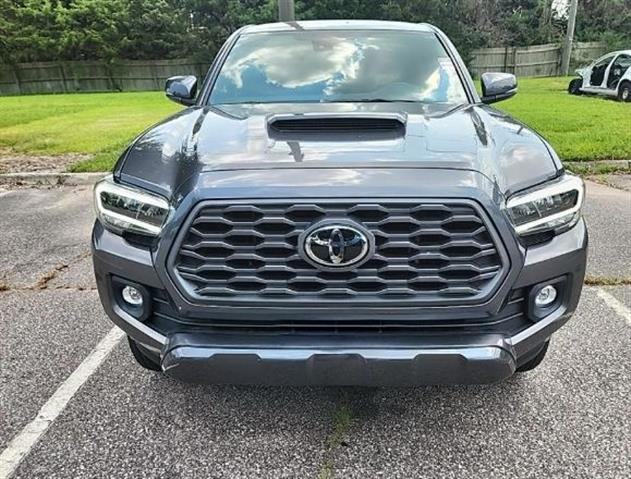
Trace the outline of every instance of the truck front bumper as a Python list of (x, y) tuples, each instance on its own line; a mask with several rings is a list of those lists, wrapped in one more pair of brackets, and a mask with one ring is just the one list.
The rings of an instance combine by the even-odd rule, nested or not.
[[(112, 278), (121, 278), (142, 285), (149, 290), (165, 288), (156, 273), (151, 252), (133, 246), (96, 224), (93, 237), (93, 258), (100, 297), (107, 315), (134, 340), (145, 354), (161, 365), (164, 373), (182, 380), (197, 383), (398, 386), (404, 385), (488, 383), (502, 380), (512, 375), (518, 367), (533, 357), (556, 330), (570, 318), (578, 303), (585, 271), (587, 244), (587, 232), (582, 222), (570, 231), (553, 239), (549, 244), (528, 250), (523, 268), (513, 287), (531, 292), (535, 285), (555, 278), (564, 277), (563, 298), (557, 307), (544, 317), (533, 319), (517, 331), (478, 332), (473, 326), (456, 329), (439, 328), (434, 332), (360, 333), (246, 332), (239, 334), (213, 331), (209, 328), (187, 324), (187, 317), (178, 318), (168, 333), (152, 326), (151, 321), (135, 318), (120, 307), (112, 288)], [(261, 311), (261, 317), (267, 317), (270, 313)]]
[(433, 384), (471, 384), (496, 382), (510, 377), (519, 366), (537, 352), (552, 333), (569, 318), (569, 314), (554, 314), (514, 337), (508, 337), (500, 334), (456, 335), (451, 336), (407, 334), (403, 335), (382, 334), (288, 335), (250, 334), (245, 335), (196, 333), (176, 333), (168, 336), (157, 355), (147, 348), (143, 351), (160, 363), (164, 372), (168, 375), (187, 382), (221, 384), (316, 385), (407, 386)]

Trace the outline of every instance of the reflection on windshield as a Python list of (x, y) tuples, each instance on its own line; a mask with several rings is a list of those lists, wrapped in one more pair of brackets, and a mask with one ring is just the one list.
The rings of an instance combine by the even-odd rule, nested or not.
[(466, 102), (466, 96), (453, 64), (434, 34), (421, 32), (357, 31), (341, 32), (320, 31), (249, 34), (240, 38), (230, 53), (222, 68), (210, 98), (211, 104), (285, 102), (401, 101), (459, 103)]

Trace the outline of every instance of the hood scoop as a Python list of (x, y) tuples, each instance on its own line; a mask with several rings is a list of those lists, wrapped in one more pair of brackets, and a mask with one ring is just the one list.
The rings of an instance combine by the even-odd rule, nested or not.
[(357, 140), (379, 140), (399, 138), (405, 136), (406, 120), (405, 114), (376, 114), (350, 113), (348, 114), (307, 114), (285, 115), (273, 115), (269, 117), (267, 122), (269, 136), (274, 139), (281, 140), (294, 140), (307, 139), (311, 141), (346, 140), (350, 141)]

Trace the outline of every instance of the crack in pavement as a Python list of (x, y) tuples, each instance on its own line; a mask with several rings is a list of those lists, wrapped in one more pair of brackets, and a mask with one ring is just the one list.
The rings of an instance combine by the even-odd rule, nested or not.
[(345, 438), (347, 437), (352, 419), (352, 415), (347, 395), (344, 394), (340, 403), (333, 412), (334, 424), (333, 430), (326, 440), (323, 463), (318, 476), (321, 479), (332, 479), (335, 471), (335, 465), (334, 456), (339, 447), (347, 445)]
[(21, 291), (37, 291), (41, 290), (54, 291), (58, 290), (71, 291), (85, 291), (87, 292), (92, 291), (96, 291), (99, 289), (95, 287), (85, 287), (75, 286), (77, 287), (69, 286), (57, 286), (50, 288), (39, 288), (34, 286), (20, 287), (11, 287), (5, 284), (0, 284), (0, 292)]
[(25, 291), (48, 290), (56, 290), (61, 289), (68, 290), (89, 291), (96, 290), (96, 287), (83, 287), (61, 286), (49, 287), (49, 283), (56, 278), (57, 278), (59, 273), (68, 269), (73, 265), (90, 256), (92, 251), (86, 251), (77, 255), (65, 263), (60, 263), (50, 270), (41, 275), (39, 279), (32, 285), (21, 287), (15, 287), (10, 285), (6, 279), (0, 279), (0, 292), (7, 291)]
[(620, 286), (631, 285), (631, 277), (610, 277), (591, 275), (586, 275), (584, 280), (584, 284), (588, 286)]
[(91, 252), (87, 251), (80, 254), (76, 256), (68, 262), (59, 264), (52, 269), (42, 275), (38, 281), (34, 285), (33, 289), (48, 289), (48, 283), (57, 277), (58, 273), (67, 269), (72, 265), (90, 256)]

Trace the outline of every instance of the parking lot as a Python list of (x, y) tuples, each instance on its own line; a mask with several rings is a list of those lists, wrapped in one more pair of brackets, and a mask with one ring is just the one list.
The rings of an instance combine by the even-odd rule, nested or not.
[[(14, 470), (15, 462), (0, 461), (0, 479), (11, 475), (17, 478), (167, 477), (171, 478), (306, 477), (483, 477), (631, 477), (631, 258), (631, 193), (589, 182), (585, 212), (590, 230), (589, 282), (576, 315), (554, 338), (547, 357), (539, 368), (495, 385), (398, 389), (372, 388), (278, 388), (189, 385), (141, 369), (133, 360), (121, 335), (111, 332), (112, 325), (102, 311), (94, 285), (89, 254), (89, 236), (93, 217), (90, 186), (73, 187), (0, 189), (0, 448), (3, 460), (15, 456), (37, 427), (43, 433)], [(61, 385), (69, 402), (47, 403)], [(59, 414), (36, 418), (42, 406)]]

